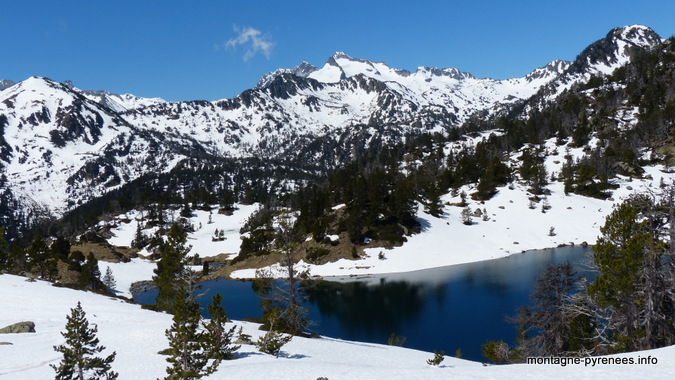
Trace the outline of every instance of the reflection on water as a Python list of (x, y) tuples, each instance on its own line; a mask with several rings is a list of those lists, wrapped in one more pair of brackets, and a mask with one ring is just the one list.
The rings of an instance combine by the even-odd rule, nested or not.
[(428, 351), (443, 350), (452, 355), (460, 347), (466, 359), (481, 360), (480, 345), (487, 340), (503, 339), (511, 344), (515, 343), (516, 328), (505, 321), (505, 316), (514, 314), (519, 307), (528, 303), (528, 297), (537, 277), (543, 272), (548, 264), (559, 264), (569, 261), (576, 267), (578, 272), (590, 279), (595, 276), (589, 268), (590, 249), (583, 247), (563, 247), (554, 249), (530, 252), (501, 259), (414, 272), (340, 279), (336, 281), (324, 282), (319, 286), (308, 290), (311, 318), (319, 322), (315, 329), (321, 334), (346, 339), (385, 343), (392, 333), (407, 337), (406, 346)]
[[(480, 345), (487, 340), (504, 340), (511, 344), (515, 342), (516, 328), (504, 320), (505, 315), (514, 315), (517, 309), (528, 302), (528, 296), (536, 279), (545, 269), (547, 264), (556, 264), (570, 261), (580, 273), (590, 279), (595, 275), (587, 266), (590, 256), (590, 249), (576, 246), (529, 252), (501, 259), (414, 272), (350, 278), (337, 278), (322, 282), (307, 289), (310, 317), (316, 324), (312, 330), (322, 335), (351, 340), (386, 343), (392, 333), (406, 337), (406, 347), (428, 351), (444, 350), (451, 355), (460, 347), (466, 359), (481, 360)], [(206, 314), (205, 306), (210, 303), (212, 294), (220, 292), (229, 317), (235, 319), (250, 317), (260, 317), (259, 298), (252, 290), (249, 282), (219, 280), (202, 283), (207, 294), (199, 299)], [(148, 292), (135, 298), (139, 302), (153, 304), (156, 292)]]
[(323, 282), (319, 285), (306, 290), (312, 310), (313, 315), (318, 308), (322, 323), (317, 330), (323, 333), (324, 320), (329, 318), (338, 321), (341, 327), (348, 336), (358, 336), (365, 337), (369, 340), (382, 338), (382, 331), (386, 332), (387, 337), (393, 332), (399, 331), (402, 327), (419, 319), (419, 312), (423, 310), (426, 297), (422, 292), (423, 286), (419, 284), (413, 284), (402, 281), (387, 281), (383, 279), (378, 285), (372, 286), (362, 282)]

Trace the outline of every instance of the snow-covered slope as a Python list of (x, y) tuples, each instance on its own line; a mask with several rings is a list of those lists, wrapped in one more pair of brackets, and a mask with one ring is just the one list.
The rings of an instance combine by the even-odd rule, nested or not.
[(165, 103), (166, 101), (160, 98), (145, 98), (136, 96), (132, 94), (115, 94), (105, 91), (83, 90), (82, 94), (88, 98), (96, 102), (104, 105), (116, 112), (123, 112), (134, 109)]
[(42, 78), (32, 77), (0, 92), (0, 113), (3, 117), (3, 137), (9, 151), (3, 152), (4, 172), (15, 193), (22, 195), (25, 201), (41, 205), (50, 205), (59, 209), (64, 207), (68, 196), (68, 180), (76, 174), (87, 160), (98, 155), (112, 141), (131, 134), (131, 129), (119, 116), (95, 103), (90, 102), (65, 86)]
[[(407, 272), (500, 258), (527, 251), (553, 248), (563, 245), (593, 245), (602, 234), (600, 230), (606, 218), (619, 204), (632, 195), (650, 193), (658, 194), (662, 184), (675, 182), (675, 173), (661, 165), (643, 167), (645, 173), (642, 179), (619, 176), (611, 182), (618, 187), (612, 190), (612, 197), (605, 200), (570, 193), (565, 195), (563, 182), (555, 181), (546, 185), (549, 192), (540, 203), (531, 202), (532, 194), (528, 192), (528, 185), (517, 180), (509, 186), (500, 187), (494, 197), (484, 202), (467, 198), (468, 207), (474, 214), (471, 225), (465, 225), (462, 218), (461, 193), (470, 194), (476, 192), (475, 183), (458, 188), (455, 195), (449, 193), (442, 196), (443, 213), (439, 218), (423, 212), (423, 205), (418, 206), (418, 219), (423, 227), (421, 233), (410, 236), (402, 246), (391, 249), (365, 245), (363, 256), (357, 260), (342, 259), (338, 261), (319, 265), (302, 262), (303, 268), (318, 276), (347, 276)], [(563, 156), (568, 154), (575, 159), (584, 156), (583, 148), (570, 148), (566, 146), (558, 146), (554, 137), (544, 143), (546, 172), (555, 175), (561, 173), (565, 160)], [(255, 269), (233, 271), (232, 278), (255, 278)], [(468, 145), (488, 138), (494, 131), (484, 133), (474, 138)], [(518, 151), (511, 154), (510, 159), (516, 166), (517, 158), (522, 152)], [(446, 151), (458, 148), (463, 142), (445, 146)], [(284, 271), (274, 271), (282, 276)], [(549, 209), (542, 209), (545, 203)]]
[[(0, 341), (8, 344), (0, 344), (0, 377), (7, 380), (40, 379), (54, 378), (55, 373), (49, 365), (57, 365), (61, 359), (60, 354), (53, 350), (53, 346), (65, 343), (60, 333), (65, 330), (66, 317), (79, 301), (90, 324), (97, 327), (100, 344), (107, 348), (100, 356), (117, 353), (112, 369), (119, 373), (119, 379), (143, 379), (164, 378), (168, 362), (157, 352), (169, 347), (164, 331), (171, 326), (171, 315), (144, 310), (140, 306), (92, 293), (54, 287), (44, 281), (26, 282), (25, 278), (0, 274), (0, 289), (4, 290), (0, 302), (0, 327), (22, 321), (34, 321), (36, 333), (0, 334)], [(333, 380), (346, 379), (437, 379), (441, 378), (486, 379), (547, 379), (592, 378), (632, 379), (647, 377), (651, 379), (670, 379), (675, 368), (675, 347), (611, 356), (629, 358), (648, 357), (657, 359), (657, 363), (648, 365), (570, 364), (566, 366), (554, 365), (524, 365), (484, 366), (480, 363), (449, 357), (436, 367), (425, 364), (434, 354), (405, 348), (339, 340), (328, 338), (306, 338), (294, 337), (282, 350), (282, 354), (278, 358), (258, 352), (253, 345), (244, 344), (235, 354), (237, 359), (223, 362), (216, 373), (206, 379), (296, 379), (300, 378), (315, 379), (322, 377)], [(232, 321), (255, 340), (262, 334), (255, 323)]]
[(298, 77), (306, 78), (313, 72), (318, 70), (316, 67), (304, 61), (301, 64), (292, 69), (278, 69), (270, 73), (263, 75), (255, 87), (257, 89), (266, 87), (278, 76), (284, 74), (292, 74)]
[(496, 108), (530, 97), (542, 86), (558, 76), (569, 66), (569, 62), (561, 61), (554, 61), (542, 68), (538, 68), (523, 78), (516, 78), (504, 80), (495, 80), (488, 78), (479, 79), (468, 73), (462, 72), (456, 69), (419, 67), (413, 74), (406, 70), (391, 68), (385, 63), (353, 58), (341, 51), (331, 56), (321, 69), (310, 68), (305, 63), (292, 70), (281, 69), (264, 76), (258, 87), (271, 83), (274, 77), (291, 72), (298, 76), (314, 79), (323, 84), (338, 83), (349, 78), (360, 76), (371, 78), (383, 83), (391, 90), (400, 94), (407, 100), (419, 107), (432, 109), (437, 106), (455, 115), (457, 124), (465, 121), (467, 117), (478, 111)]
[(0, 144), (0, 163), (9, 188), (25, 207), (45, 208), (58, 215), (67, 209), (104, 192), (140, 175), (157, 169), (157, 161), (164, 163), (163, 168), (170, 169), (174, 162), (165, 152), (166, 148), (158, 145), (156, 133), (144, 133), (128, 123), (116, 112), (83, 96), (79, 91), (45, 78), (32, 77), (0, 92), (0, 126), (2, 133)]
[(632, 25), (624, 27), (612, 29), (605, 37), (595, 42), (584, 49), (561, 75), (542, 87), (539, 92), (541, 96), (533, 98), (532, 104), (525, 110), (540, 107), (545, 103), (552, 101), (564, 91), (576, 84), (588, 81), (592, 76), (609, 75), (618, 68), (628, 63), (633, 50), (653, 47), (664, 41), (651, 29), (642, 25)]

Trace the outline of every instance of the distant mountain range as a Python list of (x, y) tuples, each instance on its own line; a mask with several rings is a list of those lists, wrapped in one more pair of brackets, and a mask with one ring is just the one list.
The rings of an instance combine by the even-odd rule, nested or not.
[(651, 49), (663, 40), (648, 27), (636, 25), (611, 30), (606, 37), (590, 45), (572, 62), (556, 60), (524, 77), (502, 80), (479, 78), (459, 70), (421, 67), (414, 72), (391, 68), (385, 63), (353, 58), (344, 53), (335, 53), (320, 69), (305, 62), (292, 69), (280, 69), (263, 76), (255, 87), (231, 99), (175, 102), (79, 89), (68, 83), (58, 83), (46, 78), (32, 77), (18, 83), (0, 80), (0, 218), (22, 220), (27, 224), (44, 216), (61, 216), (64, 212), (149, 173), (167, 172), (184, 159), (210, 160), (214, 158), (256, 158), (282, 160), (288, 164), (324, 171), (340, 165), (366, 149), (393, 144), (427, 132), (445, 133), (473, 118), (492, 118), (519, 109), (523, 114), (551, 102), (565, 90), (594, 76), (608, 74), (629, 62), (631, 49)]

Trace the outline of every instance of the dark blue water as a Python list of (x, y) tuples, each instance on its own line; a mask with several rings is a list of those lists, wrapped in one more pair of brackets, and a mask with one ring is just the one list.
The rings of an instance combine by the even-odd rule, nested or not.
[[(487, 340), (503, 340), (513, 345), (516, 337), (516, 327), (505, 320), (506, 315), (515, 315), (518, 308), (529, 303), (529, 294), (539, 276), (549, 264), (571, 262), (580, 274), (590, 279), (595, 275), (587, 267), (591, 253), (590, 248), (575, 246), (536, 251), (511, 256), (507, 258), (407, 273), (352, 278), (339, 281), (324, 281), (307, 290), (309, 317), (315, 324), (311, 330), (322, 335), (349, 340), (386, 343), (392, 333), (406, 337), (405, 346), (426, 351), (443, 350), (450, 355), (460, 348), (465, 359), (482, 360), (480, 345)], [(230, 318), (261, 317), (258, 295), (251, 289), (251, 282), (218, 280), (203, 283), (203, 289), (208, 292), (199, 300), (203, 307), (210, 303), (212, 295), (218, 292), (223, 296), (223, 304)], [(150, 291), (134, 298), (138, 303), (154, 303), (156, 292)]]

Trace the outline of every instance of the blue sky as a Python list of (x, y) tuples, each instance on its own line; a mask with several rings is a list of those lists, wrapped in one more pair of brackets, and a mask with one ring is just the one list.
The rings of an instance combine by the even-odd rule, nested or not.
[(589, 44), (603, 37), (614, 27), (635, 24), (647, 25), (665, 38), (675, 34), (675, 1), (669, 1), (491, 1), (290, 1), (228, 1), (174, 0), (154, 1), (0, 0), (0, 78), (21, 81), (33, 75), (44, 76), (60, 82), (70, 78), (76, 87), (176, 100), (212, 100), (232, 97), (253, 86), (263, 74), (281, 67), (290, 69), (304, 60), (320, 68), (335, 51), (343, 51), (353, 57), (387, 62), (389, 66), (413, 71), (419, 66), (457, 68), (481, 77), (500, 79), (522, 76), (555, 59), (572, 60)]

